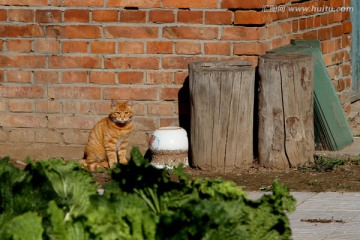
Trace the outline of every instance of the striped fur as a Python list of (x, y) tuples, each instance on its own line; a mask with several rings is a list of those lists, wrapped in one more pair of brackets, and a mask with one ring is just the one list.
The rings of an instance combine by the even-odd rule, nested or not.
[(89, 136), (88, 142), (85, 148), (85, 153), (86, 159), (81, 160), (81, 164), (89, 170), (95, 170), (107, 168), (112, 168), (117, 162), (126, 163), (126, 149), (128, 144), (125, 138), (131, 133), (133, 126), (132, 120), (133, 114), (132, 104), (128, 102), (119, 102), (117, 103), (113, 103), (109, 116), (99, 121), (92, 129)]

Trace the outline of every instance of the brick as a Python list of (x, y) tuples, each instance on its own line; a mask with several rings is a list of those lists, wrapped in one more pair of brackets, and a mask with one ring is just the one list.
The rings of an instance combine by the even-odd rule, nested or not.
[(204, 16), (203, 18), (204, 12), (202, 11), (197, 11), (183, 10), (179, 10), (178, 12), (177, 21), (180, 23), (195, 23), (202, 24), (204, 21)]
[(160, 88), (160, 99), (163, 100), (167, 101), (168, 100), (177, 100), (178, 98), (178, 96), (180, 88), (169, 88), (165, 87), (167, 88)]
[[(277, 36), (277, 32), (278, 24), (272, 24), (265, 27), (260, 27), (258, 30), (258, 38), (261, 39), (269, 39), (273, 38)], [(252, 39), (255, 40), (259, 40), (257, 39)]]
[(4, 42), (1, 40), (0, 41), (0, 53), (3, 49)]
[(5, 70), (0, 70), (0, 83), (5, 82)]
[(138, 23), (145, 23), (146, 21), (146, 13), (145, 11), (133, 10), (123, 10), (121, 11), (120, 12), (120, 22)]
[(90, 14), (89, 10), (83, 10), (74, 9), (70, 10), (65, 10), (64, 15), (64, 21), (69, 22), (89, 22), (90, 18)]
[(108, 0), (107, 3), (107, 7), (130, 7), (149, 8), (156, 8), (161, 7), (161, 0), (121, 0), (123, 1), (115, 0)]
[(58, 23), (62, 22), (62, 12), (59, 10), (36, 10), (36, 22), (41, 23)]
[(346, 12), (342, 12), (342, 21), (346, 21), (350, 20), (350, 11)]
[(144, 52), (144, 43), (140, 42), (119, 42), (118, 46), (120, 47), (118, 49), (119, 53), (130, 54), (143, 54)]
[(223, 25), (232, 24), (232, 20), (233, 12), (227, 11), (216, 11), (212, 12), (205, 12), (205, 23), (208, 24), (212, 24)]
[(321, 16), (316, 16), (314, 19), (314, 27), (316, 28), (321, 26)]
[(269, 23), (272, 21), (273, 17), (273, 13), (269, 12), (262, 12), (264, 11), (259, 12), (251, 10), (252, 11), (236, 11), (234, 17), (234, 22), (235, 24), (246, 25), (252, 25), (250, 24), (257, 25)]
[(342, 20), (342, 13), (340, 12), (334, 12), (332, 13), (334, 22), (341, 22)]
[(75, 144), (84, 145), (87, 143), (89, 134), (89, 131), (84, 130), (80, 130), (72, 129), (70, 130), (66, 129), (61, 131), (62, 132), (62, 136), (64, 140), (65, 144)]
[(30, 83), (32, 80), (32, 73), (31, 71), (21, 70), (9, 70), (7, 73), (7, 78), (8, 82), (13, 82), (26, 83)]
[(43, 128), (39, 129), (38, 128), (35, 132), (35, 142), (42, 143), (61, 143), (62, 141), (62, 137), (60, 132), (53, 129)]
[(158, 36), (158, 28), (154, 27), (145, 27), (131, 26), (105, 26), (104, 29), (105, 37), (108, 38), (131, 38), (135, 39), (140, 38), (157, 38)]
[(336, 37), (340, 37), (344, 34), (343, 33), (342, 25), (336, 25), (332, 27), (331, 28), (331, 35), (333, 38)]
[(71, 53), (80, 52), (84, 53), (87, 52), (87, 42), (83, 41), (64, 41), (63, 40), (61, 49), (63, 53)]
[(152, 42), (147, 42), (147, 53), (153, 53), (160, 54), (160, 53), (164, 54), (168, 53), (169, 54), (173, 53), (173, 43), (171, 42), (165, 41), (154, 41)]
[(133, 88), (135, 87), (120, 87), (116, 88), (112, 87), (113, 88), (105, 88), (103, 92), (104, 96), (104, 99), (128, 100), (157, 100), (158, 96), (158, 92), (156, 88), (151, 88), (139, 87)]
[(0, 67), (8, 67), (27, 68), (44, 68), (45, 66), (46, 57), (44, 56), (21, 55), (20, 55), (0, 55)]
[(156, 103), (153, 103), (147, 104), (147, 112), (149, 116), (174, 116), (176, 112), (174, 106), (175, 105), (171, 102), (160, 102)]
[(109, 113), (111, 109), (111, 105), (109, 101), (103, 102), (97, 101), (95, 102), (91, 102), (90, 105), (90, 112), (94, 114), (109, 114)]
[(208, 43), (204, 43), (204, 52), (205, 54), (216, 55), (230, 55), (231, 53), (231, 44), (227, 42), (206, 42)]
[(322, 27), (323, 26), (327, 26), (328, 24), (328, 14), (325, 14), (321, 15), (320, 19)]
[(317, 39), (318, 39), (318, 31), (316, 30), (311, 30), (313, 31), (304, 32), (303, 34), (303, 38), (306, 39), (312, 40)]
[(318, 30), (318, 39), (324, 41), (322, 40), (327, 40), (331, 38), (331, 27), (327, 28), (322, 28)]
[(36, 1), (30, 0), (2, 0), (1, 3), (1, 5), (5, 5), (20, 6), (47, 6), (47, 0), (40, 0)]
[(24, 22), (32, 22), (34, 21), (34, 17), (35, 15), (33, 10), (25, 9), (9, 9), (8, 11), (9, 21)]
[(44, 97), (45, 93), (45, 91), (44, 87), (36, 86), (6, 86), (0, 85), (0, 97), (9, 98), (40, 98)]
[(35, 52), (46, 53), (59, 53), (60, 51), (60, 42), (57, 40), (35, 40), (34, 49)]
[(286, 45), (290, 42), (290, 40), (289, 36), (285, 37), (278, 37), (274, 39), (271, 40), (272, 44), (272, 48), (276, 48)]
[(327, 68), (327, 69), (330, 79), (335, 79), (336, 76), (339, 76), (339, 66), (331, 66)]
[(31, 52), (32, 50), (32, 41), (30, 40), (8, 40), (7, 43), (7, 49), (8, 51), (21, 52)]
[(60, 99), (99, 99), (101, 95), (101, 89), (97, 87), (81, 87), (61, 86), (57, 86), (53, 85), (48, 87), (48, 96), (49, 98)]
[(302, 30), (306, 29), (306, 18), (302, 18), (304, 19), (300, 19), (299, 22), (299, 29)]
[(161, 118), (160, 121), (160, 127), (176, 126), (179, 126), (180, 122), (179, 124), (179, 118)]
[(346, 86), (344, 85), (346, 84), (344, 80), (343, 79), (339, 79), (338, 82), (337, 89), (336, 87), (337, 92), (339, 92), (344, 91)]
[(349, 76), (351, 73), (351, 65), (343, 65), (342, 68), (342, 76)]
[(348, 21), (347, 22), (343, 22), (342, 25), (342, 32), (345, 34), (351, 33), (352, 31), (352, 23)]
[(25, 101), (20, 101), (16, 100), (18, 101), (9, 101), (9, 108), (10, 112), (32, 112), (33, 110), (33, 103), (27, 100)]
[(146, 83), (149, 84), (153, 85), (153, 84), (157, 85), (162, 84), (172, 84), (174, 81), (174, 74), (170, 72), (148, 72), (147, 75), (146, 79)]
[(194, 1), (184, 0), (163, 0), (162, 2), (162, 6), (166, 8), (166, 7), (171, 8), (217, 8), (218, 6), (218, 1), (216, 0), (198, 0)]
[(204, 40), (208, 40), (217, 39), (218, 35), (218, 28), (212, 27), (195, 27), (179, 26), (177, 27), (164, 27), (163, 30), (163, 37), (171, 39), (191, 39)]
[(44, 113), (58, 113), (62, 112), (62, 103), (57, 101), (41, 100), (35, 102), (35, 112)]
[(53, 83), (57, 83), (59, 82), (58, 73), (57, 71), (35, 71), (34, 74), (34, 81), (37, 83), (49, 83), (47, 84)]
[(25, 127), (23, 128), (40, 127), (46, 127), (47, 122), (46, 117), (45, 115), (36, 115), (32, 114), (30, 115), (26, 115), (22, 113), (18, 113), (14, 114), (2, 114), (2, 116), (0, 119), (0, 125), (4, 127), (9, 127), (20, 128)]
[(7, 10), (3, 9), (0, 9), (0, 21), (6, 21), (7, 19)]
[(49, 66), (52, 68), (101, 68), (101, 65), (102, 61), (101, 57), (79, 56), (50, 56), (49, 61)]
[(93, 10), (92, 13), (92, 20), (98, 22), (117, 22), (118, 20), (118, 11), (116, 10)]
[(344, 35), (343, 37), (342, 35), (341, 48), (343, 48), (350, 47), (351, 45), (351, 37), (348, 35)]
[(101, 7), (104, 5), (104, 1), (102, 0), (49, 0), (49, 5), (52, 6), (67, 7), (71, 6), (76, 7)]
[(221, 3), (221, 8), (238, 9), (236, 8), (243, 9), (252, 9), (261, 8), (265, 5), (269, 4), (268, 1), (268, 0), (247, 1), (231, 0), (223, 0)]
[(94, 118), (96, 117), (90, 116), (79, 116), (59, 115), (49, 115), (48, 118), (48, 128), (61, 129), (92, 129), (92, 128), (100, 118), (100, 117)]
[(149, 22), (160, 23), (171, 23), (175, 21), (175, 16), (174, 11), (168, 10), (153, 10), (149, 12)]
[(90, 72), (90, 83), (103, 84), (115, 84), (115, 76), (116, 76), (115, 72), (106, 72), (102, 71), (100, 72)]
[(133, 109), (136, 116), (145, 116), (146, 114), (146, 107), (144, 103), (139, 103), (135, 102), (133, 105)]
[(290, 34), (292, 31), (292, 27), (291, 22), (287, 21), (285, 22), (280, 23), (281, 34)]
[(201, 54), (201, 45), (200, 43), (192, 42), (179, 42), (175, 43), (175, 50), (176, 54)]
[(100, 53), (114, 54), (115, 52), (115, 42), (105, 41), (97, 41), (93, 42), (90, 42), (90, 51), (91, 53), (102, 54)]
[(4, 100), (0, 100), (0, 112), (5, 112), (7, 109), (7, 102)]
[(221, 38), (223, 40), (259, 40), (259, 28), (249, 27), (245, 27), (239, 26), (237, 27), (228, 27), (223, 30)]
[(310, 17), (306, 18), (306, 28), (309, 29), (314, 27), (315, 17)]
[(41, 26), (37, 25), (4, 25), (0, 26), (0, 37), (33, 37), (31, 38), (40, 37), (44, 37), (44, 32)]
[(162, 58), (162, 67), (165, 69), (187, 69), (190, 62), (201, 60), (210, 60), (205, 58), (201, 58), (182, 56), (165, 56), (163, 57)]
[(159, 69), (160, 60), (156, 57), (114, 57), (110, 58), (106, 58), (105, 61), (105, 68), (128, 69)]
[(92, 25), (67, 25), (65, 26), (48, 26), (47, 29), (47, 37), (62, 38), (78, 38), (89, 39), (100, 38), (101, 36), (101, 27)]
[(35, 141), (35, 131), (32, 129), (11, 129), (9, 133), (9, 141), (15, 143), (30, 143)]
[(67, 84), (76, 83), (87, 83), (88, 81), (88, 74), (87, 72), (79, 71), (71, 71), (69, 72), (67, 71), (62, 73), (62, 78), (61, 83), (69, 83)]
[(144, 73), (142, 72), (119, 72), (118, 75), (118, 80), (120, 84), (143, 84), (144, 82)]
[(136, 117), (134, 120), (134, 130), (137, 131), (153, 131), (158, 128), (158, 122), (155, 118), (143, 117)]
[(187, 80), (188, 82), (188, 74), (189, 76), (188, 72), (176, 72), (174, 77), (175, 79), (175, 84), (180, 85), (184, 85)]
[(63, 105), (63, 113), (68, 114), (68, 113), (81, 114), (86, 114), (90, 113), (90, 103), (88, 102), (82, 102), (78, 101), (74, 102), (73, 101), (69, 102), (64, 102)]

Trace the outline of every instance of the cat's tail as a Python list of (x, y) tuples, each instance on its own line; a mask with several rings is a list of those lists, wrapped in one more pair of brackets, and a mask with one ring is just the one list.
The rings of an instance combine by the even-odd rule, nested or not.
[(84, 159), (83, 159), (79, 161), (80, 165), (90, 171), (94, 171), (108, 169), (109, 167), (107, 162), (89, 162), (88, 160)]

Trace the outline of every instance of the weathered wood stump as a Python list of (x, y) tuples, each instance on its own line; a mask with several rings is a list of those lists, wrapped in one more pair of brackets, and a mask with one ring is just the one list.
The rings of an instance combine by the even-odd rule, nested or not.
[(201, 169), (222, 170), (222, 171), (233, 170), (237, 168), (248, 168), (253, 162), (253, 116), (255, 71), (249, 62), (235, 61), (228, 61), (224, 62), (205, 62), (191, 63), (189, 71), (190, 82), (191, 118), (190, 151), (191, 153), (192, 165)]
[(313, 63), (312, 56), (299, 54), (265, 54), (259, 58), (259, 71), (260, 75), (259, 90), (259, 121), (258, 144), (259, 160), (260, 164), (269, 167), (283, 170), (292, 167), (301, 166), (313, 161), (314, 147), (313, 97)]

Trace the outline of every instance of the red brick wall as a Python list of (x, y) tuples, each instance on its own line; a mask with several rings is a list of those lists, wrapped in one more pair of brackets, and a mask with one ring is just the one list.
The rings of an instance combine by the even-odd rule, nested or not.
[[(0, 0), (0, 155), (10, 155), (21, 158), (27, 155), (37, 158), (53, 157), (80, 158), (90, 128), (108, 112), (111, 99), (125, 100), (131, 99), (135, 100), (136, 118), (136, 135), (134, 142), (146, 148), (146, 134), (159, 127), (179, 123), (179, 113), (185, 120), (188, 113), (186, 86), (182, 88), (187, 77), (188, 63), (194, 61), (238, 59), (252, 61), (256, 66), (258, 57), (267, 50), (288, 44), (291, 38), (320, 39), (322, 43), (324, 58), (335, 87), (339, 91), (341, 100), (346, 110), (349, 110), (351, 61), (349, 53), (351, 44), (350, 12), (311, 11), (307, 12), (298, 11), (290, 12), (289, 7), (331, 6), (336, 7), (349, 6), (349, 0), (306, 1), (282, 0), (193, 0)], [(265, 4), (272, 5), (286, 4), (285, 11), (266, 12), (262, 9)]]

